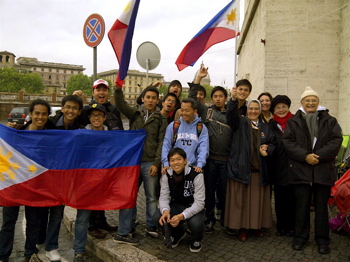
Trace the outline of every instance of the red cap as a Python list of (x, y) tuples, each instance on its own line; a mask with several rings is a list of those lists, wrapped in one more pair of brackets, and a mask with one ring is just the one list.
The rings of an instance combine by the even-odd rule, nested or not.
[(96, 80), (93, 84), (93, 88), (97, 88), (99, 85), (103, 85), (107, 88), (109, 89), (109, 85), (108, 82), (102, 79), (100, 79)]

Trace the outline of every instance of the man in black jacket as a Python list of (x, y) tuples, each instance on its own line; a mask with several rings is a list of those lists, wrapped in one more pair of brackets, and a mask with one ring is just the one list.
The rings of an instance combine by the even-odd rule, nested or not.
[(336, 119), (330, 116), (326, 108), (319, 106), (319, 95), (310, 87), (306, 87), (305, 91), (301, 96), (301, 107), (293, 117), (289, 120), (282, 140), (289, 157), (290, 174), (289, 181), (294, 187), (296, 200), (296, 210), (295, 233), (292, 245), (293, 249), (299, 251), (303, 249), (309, 239), (310, 229), (310, 207), (312, 195), (315, 207), (315, 237), (318, 247), (318, 252), (322, 254), (326, 254), (330, 252), (329, 244), (330, 244), (328, 221), (328, 215), (327, 202), (330, 196), (331, 188), (336, 180), (336, 173), (334, 162), (342, 142), (342, 136), (341, 129)]

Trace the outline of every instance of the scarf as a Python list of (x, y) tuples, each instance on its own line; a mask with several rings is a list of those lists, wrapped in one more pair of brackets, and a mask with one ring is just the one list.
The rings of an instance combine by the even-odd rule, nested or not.
[(293, 115), (289, 110), (287, 114), (287, 115), (281, 118), (282, 117), (279, 117), (275, 114), (274, 113), (273, 119), (281, 126), (282, 132), (283, 134), (287, 124), (287, 122)]

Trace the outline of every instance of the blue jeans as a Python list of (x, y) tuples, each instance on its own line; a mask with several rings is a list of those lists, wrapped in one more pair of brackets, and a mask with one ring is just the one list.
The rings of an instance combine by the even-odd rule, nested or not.
[[(158, 175), (154, 176), (150, 176), (148, 173), (149, 168), (151, 167), (153, 163), (151, 162), (141, 162), (141, 173), (139, 179), (139, 188), (141, 185), (143, 181), (146, 200), (146, 227), (152, 227), (156, 225), (153, 222), (153, 216), (156, 211), (157, 207), (157, 191), (159, 180)], [(137, 210), (136, 206), (133, 211), (133, 215), (132, 217), (134, 222), (136, 220)]]
[[(187, 226), (191, 232), (191, 235), (192, 241), (201, 241), (203, 237), (205, 225), (205, 213), (204, 208), (203, 210), (188, 219), (180, 221), (179, 225), (176, 227), (172, 227), (169, 223), (169, 227), (171, 234), (171, 236), (175, 238), (179, 237), (183, 235), (185, 231), (185, 221), (187, 224)], [(188, 207), (185, 206), (171, 201), (170, 206), (170, 213), (171, 217), (180, 213)], [(153, 217), (154, 223), (158, 224), (159, 226), (159, 220), (161, 216), (160, 210), (158, 209), (157, 209)]]
[[(7, 261), (12, 253), (14, 238), (15, 230), (15, 226), (18, 218), (19, 210), (19, 205), (14, 207), (3, 207), (3, 220), (1, 229), (0, 234), (0, 260)], [(38, 253), (38, 249), (36, 247), (36, 243), (38, 236), (38, 228), (37, 224), (38, 216), (37, 208), (33, 207), (25, 206), (26, 230), (25, 252), (24, 255), (26, 257), (30, 257), (34, 253)]]
[(136, 209), (136, 206), (135, 208), (125, 209), (123, 209), (119, 210), (119, 219), (118, 234), (124, 236), (130, 233), (132, 228), (133, 219), (134, 209)]
[(91, 210), (78, 209), (77, 212), (75, 224), (75, 230), (74, 247), (75, 253), (85, 253), (86, 251), (87, 231), (88, 231), (90, 215), (91, 214)]
[(65, 205), (61, 205), (60, 206), (46, 207), (38, 207), (38, 215), (39, 235), (38, 239), (37, 244), (41, 244), (45, 243), (45, 250), (48, 251), (58, 249), (58, 241), (61, 224), (63, 217)]
[(206, 165), (204, 168), (204, 175), (206, 194), (205, 205), (206, 211), (206, 215), (207, 223), (212, 222), (214, 225), (216, 221), (215, 214), (215, 199), (217, 196), (218, 203), (217, 207), (221, 210), (221, 214), (220, 221), (223, 225), (226, 194), (227, 176), (228, 172), (227, 163), (226, 161), (221, 161), (208, 158)]

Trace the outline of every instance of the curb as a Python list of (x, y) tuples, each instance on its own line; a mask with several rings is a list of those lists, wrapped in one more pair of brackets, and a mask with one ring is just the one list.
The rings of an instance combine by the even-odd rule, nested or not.
[[(163, 261), (154, 256), (147, 253), (131, 245), (125, 244), (118, 244), (114, 241), (112, 236), (109, 233), (105, 239), (97, 239), (92, 237), (88, 234), (87, 243), (87, 250), (95, 255), (102, 260), (106, 262), (122, 262), (126, 261), (141, 262), (151, 262), (155, 261), (159, 262)], [(76, 209), (66, 206), (64, 212), (63, 223), (66, 227), (69, 232), (74, 236), (74, 225), (76, 214)]]

